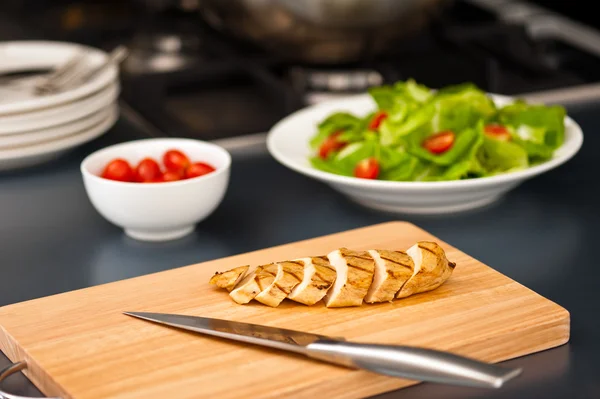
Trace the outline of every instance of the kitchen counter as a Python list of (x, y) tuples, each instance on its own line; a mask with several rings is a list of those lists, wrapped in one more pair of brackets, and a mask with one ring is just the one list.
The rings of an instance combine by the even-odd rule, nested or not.
[[(107, 222), (94, 210), (85, 193), (78, 164), (90, 152), (113, 143), (150, 136), (124, 114), (115, 127), (104, 136), (51, 163), (27, 170), (0, 175), (0, 208), (3, 214), (0, 229), (0, 306), (12, 303), (159, 271), (354, 228), (399, 219), (410, 221), (568, 309), (572, 317), (571, 342), (561, 347), (507, 362), (513, 366), (525, 367), (523, 375), (500, 390), (492, 391), (425, 384), (378, 396), (382, 398), (585, 398), (600, 397), (597, 362), (600, 357), (600, 299), (596, 293), (600, 272), (596, 257), (597, 233), (600, 220), (600, 193), (597, 188), (599, 170), (595, 151), (600, 145), (600, 103), (568, 110), (584, 129), (585, 143), (579, 154), (567, 164), (523, 184), (500, 201), (486, 208), (461, 214), (438, 216), (395, 215), (368, 210), (352, 202), (323, 184), (288, 170), (273, 160), (260, 145), (257, 151), (231, 149), (233, 160), (231, 182), (225, 200), (213, 215), (199, 225), (192, 235), (168, 243), (142, 243), (126, 237), (121, 230)], [(39, 392), (20, 374), (7, 380), (5, 388), (16, 394), (40, 396)], [(0, 369), (9, 361), (0, 354)]]

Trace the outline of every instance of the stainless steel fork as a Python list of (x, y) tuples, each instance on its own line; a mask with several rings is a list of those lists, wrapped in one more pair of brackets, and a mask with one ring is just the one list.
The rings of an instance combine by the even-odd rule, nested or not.
[(84, 59), (86, 54), (82, 52), (78, 52), (70, 58), (62, 65), (49, 72), (41, 72), (35, 76), (17, 77), (12, 76), (0, 78), (0, 86), (17, 86), (38, 87), (42, 88), (46, 87), (50, 87), (70, 74), (72, 70), (78, 68)]
[(36, 94), (48, 94), (63, 90), (69, 89), (75, 87), (88, 81), (102, 72), (111, 65), (117, 65), (125, 59), (128, 55), (128, 49), (124, 46), (118, 46), (112, 50), (107, 59), (101, 64), (94, 68), (81, 68), (79, 67), (81, 63), (76, 63), (74, 67), (68, 69), (66, 73), (64, 73), (55, 79), (51, 79), (44, 84), (35, 86)]

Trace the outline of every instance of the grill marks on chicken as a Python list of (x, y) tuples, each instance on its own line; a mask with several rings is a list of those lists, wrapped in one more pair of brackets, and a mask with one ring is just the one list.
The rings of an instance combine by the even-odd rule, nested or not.
[(444, 250), (435, 242), (420, 241), (406, 251), (377, 250), (359, 251), (342, 248), (331, 252), (325, 256), (303, 258), (262, 265), (250, 271), (248, 266), (243, 266), (224, 272), (215, 274), (211, 279), (210, 283), (230, 291), (230, 295), (237, 304), (245, 304), (254, 299), (268, 306), (276, 307), (286, 298), (310, 306), (323, 300), (327, 308), (359, 306), (363, 303), (391, 302), (396, 298), (402, 298), (439, 288), (451, 275), (456, 264), (447, 260)]
[(295, 287), (288, 296), (288, 299), (310, 306), (318, 302), (324, 297), (336, 278), (336, 271), (331, 265), (326, 257), (309, 257), (296, 260), (302, 264), (304, 273), (302, 282)]
[(397, 293), (408, 280), (412, 277), (414, 269), (414, 263), (411, 257), (404, 252), (399, 251), (377, 250), (369, 250), (369, 252), (375, 260), (375, 271), (373, 281), (365, 298), (365, 302), (370, 303), (384, 302), (393, 301)]
[(432, 290), (437, 288), (445, 282), (452, 274), (455, 264), (448, 261), (443, 250), (438, 244), (431, 242), (419, 242), (407, 250), (407, 254), (413, 259), (415, 265), (413, 275), (403, 286), (396, 296), (396, 298), (404, 298), (416, 294)]
[(210, 280), (210, 284), (216, 285), (217, 287), (227, 289), (230, 293), (233, 289), (241, 280), (249, 269), (251, 267), (248, 265), (246, 266), (240, 266), (225, 272), (216, 272)]
[(273, 307), (277, 307), (291, 292), (294, 287), (302, 282), (304, 273), (304, 267), (301, 263), (293, 261), (286, 261), (275, 264), (277, 265), (277, 272), (271, 284), (262, 290), (255, 298), (258, 301), (266, 305)]
[(330, 262), (335, 268), (337, 276), (333, 286), (327, 294), (325, 298), (325, 305), (328, 307), (337, 307), (358, 306), (362, 305), (363, 300), (371, 284), (375, 267), (375, 262), (371, 255), (365, 251), (353, 251), (346, 248), (342, 248), (327, 255)]
[(231, 298), (238, 304), (245, 304), (249, 302), (253, 299), (267, 287), (272, 283), (275, 278), (277, 271), (277, 267), (274, 263), (273, 264), (265, 265), (258, 266), (255, 270), (244, 277), (240, 282), (230, 293)]

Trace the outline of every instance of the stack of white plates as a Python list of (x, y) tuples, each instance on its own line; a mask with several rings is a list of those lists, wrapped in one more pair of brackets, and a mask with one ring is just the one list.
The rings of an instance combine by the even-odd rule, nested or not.
[(0, 171), (34, 165), (56, 158), (65, 152), (100, 136), (112, 127), (118, 118), (118, 108), (117, 101), (120, 90), (117, 66), (111, 65), (88, 81), (71, 89), (44, 95), (35, 94), (32, 86), (25, 81), (17, 83), (8, 80), (1, 75), (41, 69), (51, 69), (63, 64), (79, 52), (85, 52), (84, 65), (92, 69), (103, 64), (109, 55), (105, 52), (76, 44), (55, 42), (32, 41), (0, 42)]

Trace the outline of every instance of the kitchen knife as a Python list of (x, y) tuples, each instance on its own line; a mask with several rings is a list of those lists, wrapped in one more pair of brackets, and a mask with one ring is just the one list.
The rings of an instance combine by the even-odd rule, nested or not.
[(356, 343), (347, 342), (342, 338), (335, 338), (297, 331), (219, 319), (171, 314), (136, 312), (124, 312), (124, 314), (160, 324), (213, 336), (269, 347), (301, 354), (311, 358), (351, 368), (368, 370), (375, 373), (414, 380), (465, 386), (489, 388), (499, 388), (507, 381), (519, 375), (523, 369), (517, 368), (508, 368), (486, 363), (445, 352), (422, 348), (403, 346)]

